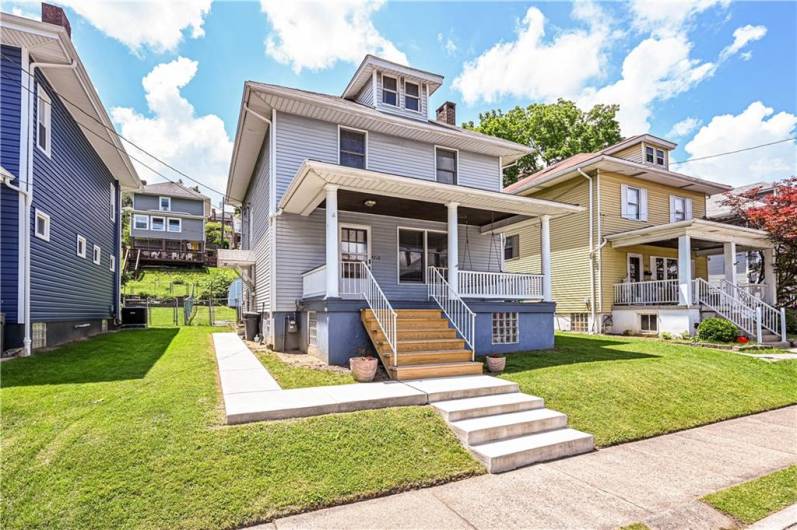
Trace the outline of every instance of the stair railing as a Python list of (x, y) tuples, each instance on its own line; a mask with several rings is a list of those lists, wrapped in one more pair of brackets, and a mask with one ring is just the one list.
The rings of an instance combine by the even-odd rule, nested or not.
[(711, 310), (734, 324), (752, 336), (756, 337), (757, 342), (762, 342), (760, 310), (747, 305), (738, 298), (729, 294), (721, 288), (710, 284), (702, 278), (698, 278), (694, 280), (695, 294), (695, 301), (706, 306)]
[(398, 366), (397, 351), (397, 314), (374, 277), (370, 268), (365, 262), (359, 261), (357, 262), (349, 262), (347, 266), (356, 267), (360, 269), (356, 274), (360, 280), (361, 290), (363, 297), (368, 304), (390, 348), (392, 356), (393, 366)]
[(475, 360), (475, 337), (476, 315), (467, 305), (446, 280), (436, 267), (430, 266), (427, 270), (427, 285), (428, 297), (435, 301), (472, 351), (472, 360)]
[(754, 309), (760, 306), (762, 315), (761, 326), (776, 335), (785, 335), (785, 313), (769, 304), (760, 298), (751, 294), (748, 290), (738, 286), (722, 278), (719, 283), (723, 290), (727, 293), (740, 299), (746, 305)]

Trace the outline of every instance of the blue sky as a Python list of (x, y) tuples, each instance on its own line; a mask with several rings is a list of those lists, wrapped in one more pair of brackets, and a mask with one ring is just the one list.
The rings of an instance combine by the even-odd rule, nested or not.
[[(797, 120), (797, 2), (729, 2), (721, 0), (696, 0), (676, 2), (495, 2), (366, 2), (347, 0), (317, 4), (271, 0), (252, 2), (93, 3), (69, 0), (64, 3), (73, 28), (73, 38), (96, 87), (118, 128), (138, 143), (216, 189), (223, 189), (244, 80), (256, 80), (339, 95), (365, 52), (371, 52), (445, 75), (445, 84), (433, 97), (433, 107), (447, 99), (457, 103), (458, 121), (477, 119), (479, 112), (565, 97), (585, 107), (601, 102), (620, 104), (623, 134), (647, 132), (672, 139), (680, 145), (672, 159), (687, 160), (795, 136)], [(681, 165), (678, 170), (697, 176), (739, 184), (797, 174), (797, 150), (793, 141), (742, 153)], [(8, 4), (3, 8), (30, 15), (38, 11), (37, 3)], [(142, 178), (158, 179), (142, 168)]]

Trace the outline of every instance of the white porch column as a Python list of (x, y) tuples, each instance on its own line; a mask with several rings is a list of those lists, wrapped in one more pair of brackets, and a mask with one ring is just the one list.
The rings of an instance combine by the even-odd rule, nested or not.
[(454, 292), (458, 292), (458, 217), (458, 204), (453, 202), (447, 204), (447, 221), (448, 271), (448, 282), (451, 286)]
[(541, 218), (541, 270), (543, 277), (543, 300), (548, 302), (552, 301), (551, 253), (550, 252), (550, 215), (543, 215)]
[(326, 196), (325, 211), (326, 233), (326, 298), (337, 298), (339, 295), (339, 261), (338, 257), (339, 243), (337, 191), (337, 186), (327, 184), (325, 188)]
[(773, 306), (777, 304), (777, 278), (774, 265), (775, 261), (774, 248), (762, 249), (763, 260), (764, 280), (766, 283), (765, 301)]
[(687, 306), (692, 304), (692, 281), (691, 258), (691, 241), (689, 235), (683, 235), (678, 238), (678, 269), (679, 291), (679, 305)]
[(724, 265), (724, 276), (725, 280), (735, 286), (737, 284), (736, 275), (736, 242), (730, 242), (728, 243), (724, 243), (723, 249)]

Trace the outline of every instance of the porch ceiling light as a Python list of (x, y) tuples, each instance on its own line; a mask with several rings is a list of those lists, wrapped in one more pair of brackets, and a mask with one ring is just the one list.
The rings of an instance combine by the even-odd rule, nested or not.
[(376, 200), (372, 200), (368, 199), (370, 200), (365, 200), (363, 204), (367, 207), (369, 208), (373, 208), (376, 204)]

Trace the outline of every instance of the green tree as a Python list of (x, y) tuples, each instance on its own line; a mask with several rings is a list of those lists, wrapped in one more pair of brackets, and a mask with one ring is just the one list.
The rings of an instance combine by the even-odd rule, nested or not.
[(206, 242), (209, 247), (224, 248), (229, 248), (230, 242), (233, 235), (231, 226), (225, 226), (225, 235), (223, 247), (222, 246), (222, 233), (221, 222), (217, 221), (206, 222), (205, 226)]
[(620, 126), (616, 119), (616, 115), (619, 109), (618, 105), (596, 105), (587, 111), (582, 111), (571, 101), (560, 99), (555, 103), (536, 103), (523, 108), (518, 106), (505, 113), (499, 109), (480, 113), (478, 126), (471, 121), (463, 125), (464, 127), (526, 145), (533, 149), (532, 153), (520, 159), (516, 165), (506, 170), (504, 174), (504, 185), (508, 185), (518, 180), (519, 175), (530, 174), (578, 153), (600, 150), (621, 140)]

